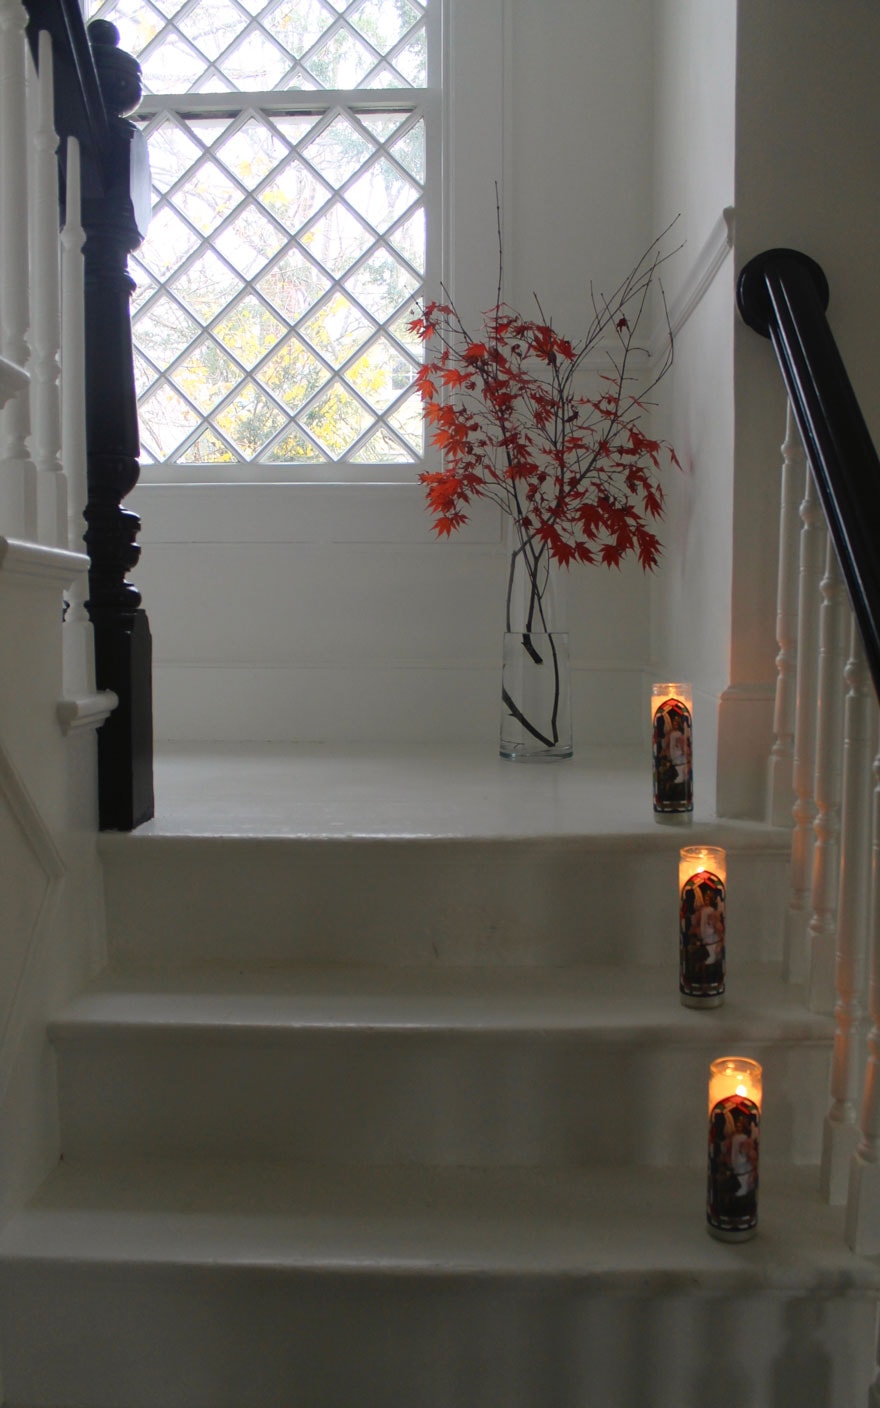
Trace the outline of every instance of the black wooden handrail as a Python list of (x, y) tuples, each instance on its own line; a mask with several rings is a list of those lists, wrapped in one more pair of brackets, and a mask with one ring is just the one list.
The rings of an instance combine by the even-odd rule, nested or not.
[(798, 250), (770, 249), (747, 262), (738, 279), (737, 303), (744, 322), (772, 342), (789, 395), (860, 631), (878, 699), (880, 695), (880, 462), (826, 316), (829, 289), (821, 266)]

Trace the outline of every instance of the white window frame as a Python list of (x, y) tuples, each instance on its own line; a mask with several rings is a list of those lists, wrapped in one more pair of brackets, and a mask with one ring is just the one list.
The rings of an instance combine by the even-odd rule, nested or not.
[[(439, 39), (429, 47), (429, 88), (417, 92), (422, 102), (431, 105), (433, 118), (426, 161), (432, 162), (433, 175), (426, 179), (426, 208), (439, 234), (429, 246), (429, 266), (425, 279), (426, 296), (433, 299), (447, 289), (461, 312), (475, 322), (495, 291), (497, 272), (493, 181), (499, 180), (503, 210), (506, 191), (512, 191), (515, 177), (515, 147), (505, 136), (505, 95), (512, 78), (510, 66), (508, 0), (438, 0), (435, 21), (439, 26)], [(304, 466), (293, 466), (283, 480), (275, 465), (259, 480), (252, 465), (210, 466), (204, 474), (195, 475), (191, 465), (171, 474), (169, 464), (143, 465), (139, 484), (163, 488), (162, 502), (171, 511), (171, 500), (164, 498), (164, 486), (275, 484), (340, 486), (345, 485), (409, 486), (421, 495), (418, 472), (439, 466), (439, 453), (426, 444), (424, 464), (358, 466), (356, 475), (341, 462), (323, 465), (320, 480)], [(505, 243), (505, 267), (512, 270), (516, 249), (508, 231)], [(389, 523), (389, 530), (409, 537), (413, 529)], [(152, 98), (143, 101), (141, 110), (152, 110)], [(157, 527), (161, 533), (166, 513), (162, 512)], [(357, 90), (359, 102), (365, 90)]]
[[(444, 98), (447, 43), (446, 11), (449, 0), (433, 0), (426, 8), (428, 71), (426, 88), (330, 90), (316, 89), (173, 94), (145, 94), (134, 118), (146, 121), (167, 112), (186, 118), (217, 116), (237, 117), (250, 111), (293, 114), (305, 112), (327, 114), (348, 108), (364, 112), (387, 109), (422, 115), (425, 127), (425, 176), (422, 199), (426, 223), (426, 259), (422, 287), (425, 297), (431, 298), (445, 281), (445, 200), (448, 175), (444, 159)], [(314, 464), (274, 464), (241, 460), (222, 464), (196, 465), (171, 462), (141, 464), (142, 484), (236, 483), (411, 482), (433, 457), (429, 447), (426, 457), (413, 462), (357, 464), (345, 457)]]

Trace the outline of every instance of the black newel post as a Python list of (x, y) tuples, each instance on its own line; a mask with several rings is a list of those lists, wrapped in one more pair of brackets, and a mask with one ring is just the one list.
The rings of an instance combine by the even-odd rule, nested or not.
[(141, 97), (140, 68), (135, 59), (118, 48), (119, 34), (111, 23), (98, 20), (89, 25), (88, 32), (109, 123), (109, 141), (104, 164), (106, 183), (102, 196), (84, 200), (85, 257), (86, 395), (88, 486), (85, 540), (91, 560), (87, 608), (94, 627), (97, 687), (114, 691), (120, 702), (98, 733), (100, 829), (130, 830), (153, 816), (151, 635), (139, 592), (125, 577), (139, 559), (140, 518), (120, 505), (139, 478), (139, 441), (131, 334), (130, 297), (135, 286), (127, 271), (127, 255), (141, 244), (149, 218), (149, 171), (145, 139), (125, 115), (134, 111)]

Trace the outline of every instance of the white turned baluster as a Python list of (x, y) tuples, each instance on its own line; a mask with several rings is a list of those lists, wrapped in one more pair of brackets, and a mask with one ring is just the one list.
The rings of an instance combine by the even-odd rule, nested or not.
[(880, 752), (873, 765), (874, 783), (872, 818), (872, 868), (868, 931), (870, 1028), (861, 1115), (859, 1144), (851, 1163), (846, 1212), (846, 1236), (852, 1249), (863, 1255), (873, 1255), (880, 1252)]
[(827, 533), (811, 470), (807, 467), (804, 497), (800, 507), (801, 521), (798, 602), (797, 705), (794, 747), (793, 782), (795, 796), (790, 881), (790, 899), (785, 923), (784, 972), (788, 981), (800, 981), (805, 977), (807, 926), (810, 911), (814, 807), (813, 792), (817, 701), (819, 589)]
[(776, 658), (777, 677), (774, 716), (774, 742), (769, 761), (768, 776), (768, 819), (772, 825), (787, 826), (791, 823), (794, 800), (792, 781), (793, 771), (796, 694), (799, 514), (798, 505), (805, 472), (805, 458), (790, 402), (787, 402), (785, 438), (781, 448), (783, 457), (781, 484), (779, 561), (778, 570), (776, 631), (778, 650)]
[(851, 1158), (859, 1140), (858, 1118), (864, 1068), (867, 1021), (867, 943), (869, 910), (871, 831), (871, 762), (875, 749), (876, 708), (861, 636), (853, 616), (850, 623), (850, 656), (846, 668), (845, 736), (843, 766), (836, 969), (836, 1025), (831, 1077), (831, 1104), (824, 1123), (821, 1174), (822, 1193), (829, 1202), (845, 1202)]
[(847, 629), (849, 612), (848, 601), (834, 546), (829, 535), (827, 539), (825, 574), (821, 582), (822, 603), (820, 612), (818, 684), (814, 789), (816, 811), (815, 815), (809, 941), (808, 1005), (812, 1011), (831, 1013), (834, 1009), (836, 932), (839, 874), (840, 813), (842, 785), (844, 693)]
[[(85, 524), (83, 516), (87, 495), (84, 350), (85, 346), (84, 309), (84, 265), (82, 252), (85, 238), (81, 220), (80, 148), (76, 139), (69, 137), (67, 145), (65, 223), (61, 237), (62, 259), (62, 451), (68, 486), (68, 540), (71, 551), (83, 553)], [(88, 577), (86, 572), (74, 580), (66, 596), (67, 608), (63, 633), (65, 694), (68, 698), (85, 697), (94, 692), (94, 641), (92, 628), (85, 607)]]
[(79, 142), (71, 136), (67, 143), (65, 221), (61, 237), (62, 261), (62, 452), (67, 477), (69, 502), (68, 539), (71, 551), (82, 552), (85, 527), (83, 516), (87, 494), (85, 391), (84, 265), (83, 252), (85, 236), (81, 221), (81, 171)]
[(32, 90), (32, 167), (30, 222), (31, 281), (31, 389), (32, 451), (38, 474), (38, 523), (40, 540), (52, 546), (67, 546), (67, 489), (61, 461), (60, 365), (60, 261), (59, 257), (57, 137), (54, 122), (52, 39), (47, 32), (39, 34), (39, 69), (28, 69)]
[[(28, 369), (29, 286), (27, 177), (29, 162), (24, 158), (27, 148), (26, 77), (26, 12), (18, 0), (0, 0), (0, 262), (0, 355), (19, 368)], [(26, 445), (30, 429), (28, 390), (27, 386), (10, 400), (0, 415), (0, 530), (9, 535), (34, 540), (37, 532), (36, 470)]]

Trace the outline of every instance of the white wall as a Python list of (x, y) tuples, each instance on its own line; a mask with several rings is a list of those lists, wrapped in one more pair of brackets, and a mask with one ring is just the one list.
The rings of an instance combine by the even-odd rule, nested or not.
[[(780, 0), (769, 7), (760, 0), (739, 0), (738, 13), (736, 204), (736, 269), (758, 252), (774, 246), (796, 247), (820, 261), (832, 286), (829, 319), (876, 441), (880, 430), (880, 350), (876, 333), (880, 311), (876, 233), (880, 216), (877, 154), (880, 149), (880, 107), (876, 79), (880, 39), (880, 9), (868, 0), (835, 0), (833, 7), (816, 0)], [(770, 689), (775, 678), (775, 606), (780, 447), (784, 430), (784, 395), (770, 346), (736, 319), (734, 369), (736, 432), (732, 599), (731, 683), (743, 693)], [(743, 729), (732, 718), (731, 751), (743, 748)], [(733, 789), (729, 810), (739, 809), (749, 800)], [(764, 747), (769, 741), (769, 712), (762, 736)]]
[(654, 611), (657, 678), (692, 680), (695, 691), (695, 785), (699, 810), (714, 808), (718, 700), (729, 679), (732, 560), (730, 525), (734, 444), (733, 361), (733, 258), (724, 254), (727, 229), (721, 213), (733, 204), (736, 20), (734, 5), (706, 5), (703, 0), (658, 0), (655, 66), (653, 199), (655, 226), (663, 228), (675, 219), (674, 234), (683, 247), (664, 269), (664, 283), (671, 312), (686, 308), (720, 258), (716, 274), (675, 338), (673, 371), (660, 389), (660, 427), (680, 455), (682, 474), (670, 476), (666, 530), (667, 555), (655, 585)]
[[(685, 459), (685, 475), (675, 487), (670, 561), (656, 594), (657, 636), (674, 666), (668, 673), (692, 676), (704, 698), (708, 724), (717, 721), (717, 806), (728, 815), (762, 815), (766, 759), (770, 750), (776, 649), (775, 624), (780, 447), (784, 431), (784, 395), (771, 348), (742, 324), (734, 308), (735, 274), (749, 258), (769, 246), (796, 246), (819, 260), (831, 281), (831, 322), (876, 439), (880, 421), (878, 401), (880, 287), (876, 275), (876, 232), (880, 210), (877, 152), (880, 147), (880, 107), (876, 85), (876, 61), (880, 48), (880, 10), (868, 0), (842, 0), (831, 7), (820, 0), (740, 0), (734, 5), (705, 5), (699, 0), (658, 0), (655, 207), (659, 221), (680, 210), (688, 247), (698, 248), (723, 205), (735, 206), (735, 251), (679, 338), (669, 433)], [(668, 278), (675, 296), (676, 266)], [(697, 721), (697, 744), (706, 729)]]
[(530, 316), (534, 314), (534, 291), (556, 326), (575, 336), (591, 317), (590, 282), (607, 293), (631, 270), (655, 234), (650, 203), (653, 159), (651, 119), (654, 18), (652, 0), (508, 0), (505, 7), (506, 51), (504, 146), (506, 297)]
[[(472, 526), (449, 544), (434, 541), (419, 489), (411, 485), (194, 486), (181, 493), (142, 483), (129, 502), (143, 517), (143, 560), (134, 575), (151, 618), (156, 658), (156, 725), (159, 738), (434, 740), (497, 743), (504, 560), (498, 515), (475, 511)], [(649, 117), (652, 7), (648, 0), (542, 0), (453, 0), (452, 21), (448, 275), (457, 301), (470, 312), (493, 304), (497, 284), (494, 180), (502, 183), (507, 297), (529, 308), (536, 289), (559, 327), (575, 338), (587, 317), (589, 280), (608, 290), (624, 276), (651, 238)], [(593, 736), (596, 716), (615, 718), (619, 742), (635, 743), (645, 736), (644, 686), (650, 655), (649, 589), (638, 569), (611, 574), (601, 569), (570, 576), (576, 742)]]
[[(880, 345), (876, 336), (880, 315), (877, 238), (880, 223), (880, 98), (877, 86), (877, 65), (880, 54), (880, 9), (869, 0), (839, 0), (831, 7), (818, 0), (779, 0), (770, 7), (758, 0), (739, 0), (736, 187), (738, 267), (766, 247), (797, 247), (819, 261), (831, 284), (829, 319), (876, 443), (880, 441)], [(740, 678), (767, 678), (768, 640), (756, 627), (776, 589), (769, 570), (775, 560), (771, 542), (772, 486), (784, 424), (783, 396), (770, 345), (737, 323), (735, 364), (737, 417), (734, 675)]]

